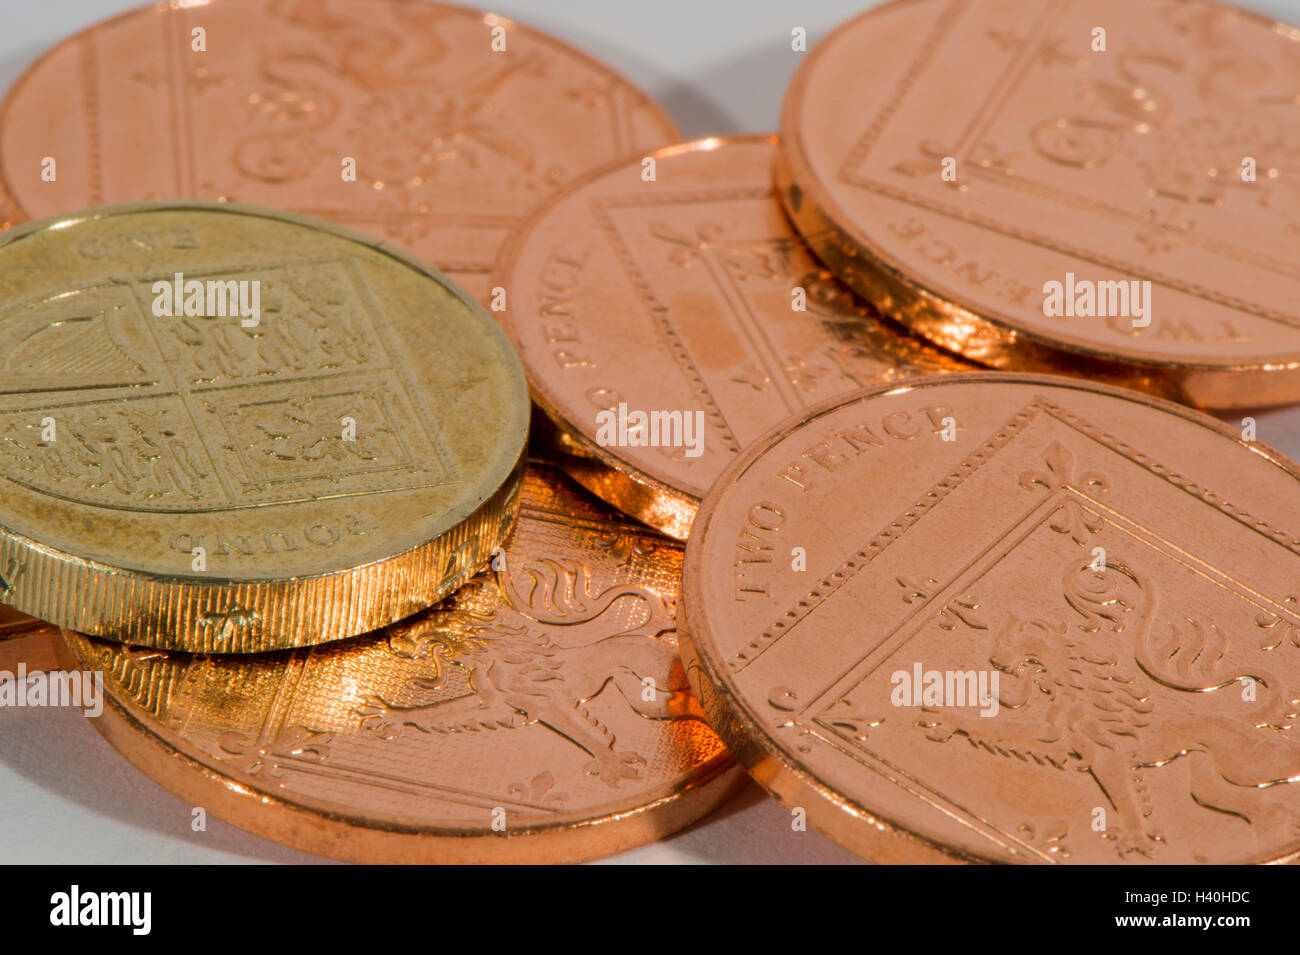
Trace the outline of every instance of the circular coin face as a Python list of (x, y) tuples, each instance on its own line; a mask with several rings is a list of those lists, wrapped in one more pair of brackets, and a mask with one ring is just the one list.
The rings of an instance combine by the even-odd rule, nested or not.
[(564, 862), (604, 855), (663, 837), (706, 813), (744, 780), (690, 696), (676, 647), (675, 606), (681, 569), (682, 547), (585, 500), (558, 473), (535, 466), (524, 480), (519, 521), (496, 566), (435, 609), (373, 635), (313, 648), (244, 657), (195, 656), (130, 648), (65, 632), (75, 667), (104, 672), (107, 704), (95, 727), (142, 770), (178, 794), (244, 828), (305, 850), (365, 862)]
[(210, 3), (153, 4), (93, 26), (48, 51), (17, 81), (0, 108), (0, 195), (8, 191), (16, 219), (44, 217), (103, 203), (176, 198), (221, 199), (276, 207), (317, 216), (370, 233), (432, 262), (483, 301), (497, 247), (528, 209), (581, 172), (630, 152), (651, 149), (679, 138), (671, 121), (653, 102), (619, 75), (562, 42), (493, 14), (420, 0), (216, 0)]
[(504, 537), (513, 514), (527, 432), (528, 400), (521, 367), (497, 325), (468, 295), (416, 260), (351, 231), (287, 214), (228, 204), (189, 202), (107, 207), (20, 227), (0, 242), (0, 600), (53, 623), (141, 645), (220, 652), (266, 650), (366, 632), (429, 606), (466, 581)]
[(837, 274), (891, 315), (941, 345), (998, 368), (1084, 374), (1209, 407), (1236, 407), (1300, 399), (1300, 280), (1293, 253), (1300, 238), (1300, 192), (1294, 185), (1300, 153), (1300, 31), (1212, 2), (1169, 4), (1095, 0), (1043, 4), (1032, 0), (900, 0), (874, 9), (840, 27), (810, 54), (788, 91), (781, 124), (780, 194), (802, 234)]
[(1300, 536), (1300, 476), (1294, 463), (1193, 411), (1136, 393), (1043, 376), (988, 373), (916, 380), (822, 406), (762, 438), (726, 473), (703, 504), (687, 549), (682, 656), (707, 715), (737, 758), (786, 805), (806, 807), (809, 822), (847, 847), (878, 861), (972, 860), (1037, 863), (1233, 863), (1290, 860), (1300, 852), (1300, 746), (1293, 726), (1300, 696)]
[(968, 367), (962, 360), (928, 346), (893, 324), (888, 325), (816, 263), (783, 214), (771, 182), (774, 138), (701, 139), (593, 172), (540, 209), (504, 249), (494, 283), (508, 292), (502, 322), (517, 345), (536, 399), (550, 420), (543, 430), (572, 476), (612, 504), (677, 538), (685, 538), (701, 497), (731, 460), (773, 424), (835, 394), (915, 375)]

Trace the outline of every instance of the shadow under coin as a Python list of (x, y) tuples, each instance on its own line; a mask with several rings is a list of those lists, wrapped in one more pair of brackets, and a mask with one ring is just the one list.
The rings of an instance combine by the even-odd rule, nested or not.
[[(201, 849), (234, 854), (242, 859), (210, 861), (253, 861), (306, 864), (328, 861), (247, 833), (207, 814), (205, 831), (192, 831), (192, 806), (146, 777), (101, 738), (78, 709), (46, 708), (40, 709), (0, 709), (0, 764), (44, 791), (85, 808), (88, 813)], [(174, 844), (133, 858), (132, 862), (183, 861), (184, 850)], [(19, 832), (20, 820), (11, 813), (6, 821)]]
[(744, 788), (713, 813), (669, 840), (675, 850), (712, 864), (855, 865), (867, 864), (864, 860), (842, 848), (811, 829), (797, 829), (792, 825), (793, 815), (751, 780), (746, 782)]

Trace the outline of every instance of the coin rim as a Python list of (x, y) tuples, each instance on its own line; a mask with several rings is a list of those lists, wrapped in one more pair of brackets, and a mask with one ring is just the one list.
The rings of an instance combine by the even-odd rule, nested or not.
[[(773, 428), (747, 448), (721, 476), (703, 502), (686, 548), (678, 623), (679, 647), (689, 682), (714, 731), (749, 774), (787, 808), (806, 808), (808, 824), (845, 848), (874, 861), (890, 863), (1006, 863), (1008, 859), (939, 842), (909, 828), (906, 822), (870, 809), (871, 791), (854, 797), (819, 781), (814, 773), (778, 744), (767, 725), (725, 677), (725, 669), (714, 657), (709, 605), (704, 597), (708, 555), (704, 551), (713, 520), (745, 473), (776, 445), (804, 427), (844, 407), (883, 395), (950, 385), (991, 383), (1024, 384), (1081, 391), (1121, 399), (1151, 410), (1167, 412), (1224, 437), (1276, 467), (1300, 484), (1300, 465), (1264, 442), (1244, 442), (1237, 432), (1219, 420), (1181, 404), (1128, 389), (1068, 377), (1030, 373), (993, 371), (924, 376), (861, 390), (823, 402)], [(1258, 863), (1300, 863), (1300, 838), (1293, 849)]]
[[(504, 374), (515, 395), (502, 404), (514, 418), (492, 428), (499, 438), (496, 459), (486, 466), (482, 488), (491, 490), (478, 501), (467, 500), (432, 525), (436, 534), (393, 553), (331, 570), (257, 578), (168, 573), (89, 559), (24, 536), (0, 522), (0, 555), (16, 557), (25, 567), (4, 602), (27, 614), (102, 637), (156, 648), (205, 652), (250, 652), (311, 645), (371, 631), (427, 607), (458, 588), (506, 537), (513, 521), (527, 453), (529, 406), (524, 370), (508, 338), (480, 303), (434, 267), (397, 248), (356, 230), (300, 214), (240, 203), (188, 199), (146, 201), (95, 207), (30, 222), (0, 234), (0, 254), (15, 244), (50, 230), (70, 227), (82, 222), (142, 213), (200, 211), (275, 220), (357, 243), (392, 259), (441, 286), (483, 326), (488, 343), (496, 345)], [(259, 615), (235, 643), (196, 634), (194, 616), (210, 612), (231, 601)], [(399, 580), (442, 579), (452, 539), (477, 538), (477, 548), (460, 574), (419, 595), (402, 594), (398, 588), (373, 585), (375, 579), (395, 575)], [(105, 610), (112, 608), (119, 620), (111, 623)], [(267, 625), (268, 619), (278, 622), (274, 632)]]
[[(990, 366), (1010, 371), (1086, 374), (1116, 384), (1204, 407), (1226, 409), (1300, 401), (1300, 348), (1284, 354), (1245, 356), (1222, 362), (1178, 358), (1117, 346), (1109, 347), (1066, 336), (1054, 336), (1027, 325), (1002, 310), (987, 309), (942, 284), (913, 277), (899, 258), (868, 236), (837, 204), (828, 185), (816, 176), (799, 126), (808, 86), (824, 52), (849, 33), (859, 31), (870, 17), (891, 15), (899, 8), (935, 3), (939, 0), (890, 0), (844, 21), (819, 42), (796, 71), (782, 101), (775, 181), (784, 208), (804, 240), (840, 279), (886, 314), (937, 345)], [(1216, 0), (1204, 0), (1273, 32), (1276, 25), (1297, 30), (1284, 22)]]
[[(597, 72), (618, 82), (625, 89), (634, 92), (670, 141), (680, 139), (680, 129), (662, 105), (644, 89), (607, 63), (547, 31), (504, 15), (442, 0), (381, 0), (383, 2), (406, 6), (431, 6), (462, 14), (485, 23), (491, 18), (509, 31), (513, 29), (549, 44), (576, 58)], [(82, 40), (96, 31), (117, 25), (121, 21), (144, 15), (177, 12), (176, 6), (160, 10), (160, 4), (156, 2), (140, 5), (96, 21), (62, 38), (41, 53), (22, 70), (0, 97), (0, 129), (8, 128), (11, 103), (42, 66), (57, 53)], [(0, 238), (10, 228), (30, 220), (8, 178), (2, 150), (0, 153)], [(223, 5), (226, 0), (214, 0)], [(213, 0), (208, 0), (209, 7), (213, 6)]]
[[(523, 363), (533, 403), (544, 414), (549, 427), (534, 428), (535, 437), (541, 440), (564, 470), (583, 487), (612, 506), (675, 539), (685, 542), (702, 499), (669, 483), (598, 444), (561, 410), (558, 392), (542, 376), (532, 373), (522, 331), (525, 321), (514, 319), (515, 309), (508, 304), (500, 314), (502, 326)], [(509, 289), (519, 267), (518, 259), (536, 232), (546, 224), (556, 207), (592, 184), (619, 171), (629, 169), (645, 158), (664, 159), (686, 154), (716, 151), (730, 145), (777, 145), (776, 134), (729, 134), (684, 140), (647, 153), (626, 156), (604, 164), (579, 177), (538, 206), (513, 231), (498, 253), (490, 281), (491, 286)]]
[[(583, 819), (513, 826), (505, 833), (492, 832), (488, 826), (406, 826), (363, 814), (323, 808), (324, 800), (316, 799), (317, 806), (291, 802), (274, 786), (263, 786), (259, 779), (233, 778), (192, 755), (197, 746), (182, 747), (161, 735), (128, 705), (114, 683), (105, 683), (103, 713), (91, 722), (109, 744), (146, 776), (191, 804), (207, 806), (218, 818), (261, 837), (299, 850), (341, 860), (371, 864), (416, 863), (560, 864), (587, 861), (661, 840), (701, 819), (745, 786), (747, 777), (725, 747), (643, 803), (633, 796)], [(83, 670), (89, 662), (74, 648), (84, 636), (61, 626), (48, 633), (58, 663), (68, 670)]]

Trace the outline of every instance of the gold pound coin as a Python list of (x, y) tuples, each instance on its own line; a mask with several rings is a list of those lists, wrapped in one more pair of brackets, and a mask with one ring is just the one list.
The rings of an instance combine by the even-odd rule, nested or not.
[(250, 831), (310, 852), (364, 862), (562, 862), (596, 857), (662, 838), (702, 815), (731, 793), (744, 778), (704, 721), (686, 683), (676, 646), (675, 615), (683, 548), (587, 499), (552, 468), (533, 464), (524, 480), (519, 517), (512, 538), (489, 570), (434, 609), (371, 635), (327, 645), (256, 656), (198, 656), (127, 647), (65, 632), (73, 666), (105, 672), (106, 708), (95, 727), (139, 768), (179, 795)]
[(398, 620), (435, 603), (474, 574), (508, 532), (523, 466), (529, 408), (522, 370), (502, 332), (480, 306), (437, 272), (373, 239), (303, 217), (250, 207), (190, 201), (101, 208), (20, 227), (0, 242), (0, 600), (52, 623), (142, 646), (209, 652), (252, 652), (346, 637)]
[(806, 808), (808, 822), (850, 849), (881, 862), (985, 861), (1039, 863), (1231, 863), (1288, 861), (1300, 856), (1300, 612), (1300, 473), (1294, 463), (1197, 412), (1138, 393), (1046, 376), (983, 373), (919, 379), (825, 404), (759, 440), (720, 480), (701, 507), (686, 553), (682, 654), (711, 724), (741, 763), (786, 805)]

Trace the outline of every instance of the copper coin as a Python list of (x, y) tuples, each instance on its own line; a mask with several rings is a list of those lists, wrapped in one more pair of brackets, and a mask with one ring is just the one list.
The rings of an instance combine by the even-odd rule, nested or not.
[(6, 605), (0, 605), (0, 671), (14, 672), (21, 663), (29, 671), (49, 669), (57, 665), (56, 643), (59, 632), (58, 628), (22, 613)]
[[(720, 472), (754, 439), (783, 418), (833, 395), (918, 374), (959, 369), (966, 364), (885, 323), (817, 264), (784, 217), (771, 182), (773, 137), (699, 139), (593, 172), (539, 209), (505, 247), (493, 284), (506, 290), (507, 308), (499, 317), (519, 349), (536, 401), (550, 419), (549, 435), (571, 474), (600, 497), (670, 535), (685, 538), (698, 503)], [(662, 429), (651, 419), (636, 431), (636, 415), (661, 416)]]
[(126, 647), (65, 632), (76, 667), (105, 671), (106, 707), (95, 728), (143, 771), (182, 797), (250, 831), (313, 853), (366, 862), (558, 862), (592, 858), (661, 838), (705, 814), (744, 779), (702, 717), (688, 688), (677, 651), (675, 616), (682, 546), (610, 513), (545, 465), (533, 464), (527, 472), (516, 531), (489, 571), (431, 611), (369, 636), (311, 649), (243, 657), (196, 656)]
[(1228, 408), (1300, 399), (1300, 186), (1300, 30), (1215, 2), (1139, 3), (1116, 0), (904, 0), (880, 6), (846, 23), (816, 47), (796, 75), (784, 102), (779, 180), (783, 199), (802, 234), (835, 272), (891, 315), (937, 343), (1000, 369), (1056, 371), (1102, 379), (1204, 406)]
[(1300, 854), (1300, 744), (1294, 725), (1300, 705), (1300, 471), (1292, 461), (1183, 406), (1128, 391), (1048, 376), (989, 373), (929, 378), (869, 391), (817, 408), (757, 441), (724, 475), (702, 506), (686, 552), (682, 653), (709, 720), (740, 762), (787, 806), (805, 808), (808, 823), (865, 857), (892, 862), (963, 860), (1039, 863), (1233, 863), (1290, 860)]
[(17, 218), (35, 218), (106, 203), (158, 198), (228, 199), (305, 213), (369, 232), (435, 264), (483, 301), (487, 275), (501, 241), (529, 208), (583, 171), (629, 152), (647, 150), (679, 138), (673, 124), (655, 103), (609, 68), (545, 34), (494, 14), (420, 0), (216, 0), (210, 3), (153, 4), (92, 26), (53, 48), (24, 72), (0, 107), (0, 194), (10, 192)]

